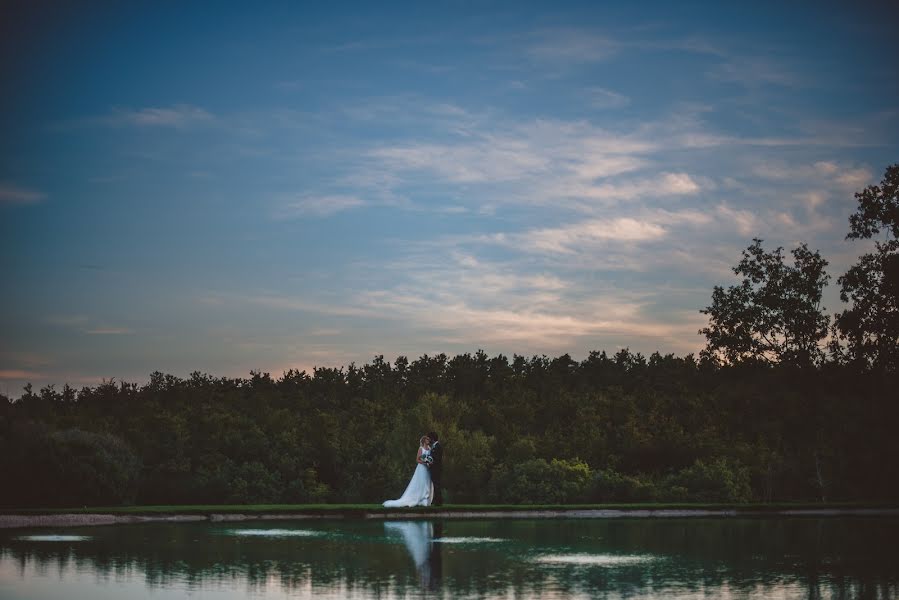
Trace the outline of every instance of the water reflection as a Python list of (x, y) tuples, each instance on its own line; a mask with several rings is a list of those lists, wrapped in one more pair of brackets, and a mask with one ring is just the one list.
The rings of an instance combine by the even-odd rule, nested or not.
[(346, 521), (263, 524), (147, 524), (51, 530), (0, 531), (0, 598), (177, 598), (188, 592), (214, 590), (217, 597), (320, 597), (372, 598), (417, 597), (535, 598), (542, 597), (605, 598), (694, 598), (713, 597), (762, 598), (899, 598), (899, 554), (895, 542), (899, 534), (899, 519), (710, 519), (656, 520), (625, 519), (621, 520), (485, 521)]
[(443, 533), (443, 523), (427, 521), (386, 521), (384, 525), (385, 532), (389, 535), (398, 535), (402, 537), (407, 550), (413, 561), (417, 570), (422, 588), (433, 591), (439, 588), (442, 577), (442, 549), (440, 543), (435, 543), (435, 539), (441, 538)]

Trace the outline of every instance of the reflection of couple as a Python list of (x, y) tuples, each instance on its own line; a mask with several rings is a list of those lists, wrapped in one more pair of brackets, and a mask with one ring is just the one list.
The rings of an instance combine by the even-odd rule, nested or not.
[(382, 504), (386, 507), (408, 507), (433, 505), (438, 506), (442, 505), (442, 447), (436, 432), (431, 432), (421, 438), (416, 460), (418, 464), (408, 485), (401, 497), (395, 500), (388, 500)]
[(442, 537), (443, 524), (439, 522), (419, 521), (403, 521), (399, 522), (384, 522), (386, 532), (401, 533), (407, 549), (415, 564), (421, 580), (421, 584), (426, 588), (435, 589), (439, 586), (442, 576), (442, 565), (441, 544), (433, 541)]

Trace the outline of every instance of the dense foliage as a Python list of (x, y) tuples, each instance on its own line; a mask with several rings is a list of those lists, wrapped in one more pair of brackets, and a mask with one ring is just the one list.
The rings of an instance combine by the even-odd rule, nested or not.
[(855, 195), (858, 205), (856, 212), (850, 216), (850, 230), (847, 239), (870, 239), (882, 234), (883, 239), (875, 241), (875, 251), (861, 256), (858, 263), (838, 279), (841, 289), (842, 302), (851, 302), (851, 306), (835, 316), (835, 342), (833, 346), (835, 353), (856, 364), (860, 368), (899, 373), (899, 164), (887, 168), (881, 184), (869, 186)]
[(657, 354), (647, 357), (621, 350), (615, 356), (594, 352), (584, 360), (488, 356), (482, 352), (454, 356), (425, 356), (411, 362), (401, 357), (391, 364), (379, 357), (364, 366), (288, 373), (278, 380), (257, 372), (247, 379), (216, 378), (198, 373), (185, 380), (155, 372), (145, 386), (108, 382), (95, 388), (28, 391), (18, 400), (2, 402), (1, 478), (7, 483), (1, 501), (8, 506), (246, 502), (375, 502), (400, 495), (412, 472), (418, 436), (435, 428), (446, 445), (445, 485), (449, 502), (506, 502), (709, 501), (862, 500), (899, 499), (899, 457), (894, 435), (899, 409), (886, 377), (832, 364), (812, 370), (753, 363), (728, 366)]
[(284, 373), (280, 380), (259, 372), (246, 379), (218, 378), (195, 372), (187, 380), (154, 372), (146, 385), (111, 381), (83, 390), (27, 387), (18, 401), (0, 396), (0, 477), (6, 483), (0, 501), (5, 506), (112, 504), (375, 502), (399, 496), (411, 476), (418, 438), (427, 431), (438, 430), (445, 447), (444, 483), (448, 502), (557, 503), (652, 501), (726, 502), (812, 500), (899, 501), (899, 447), (895, 440), (899, 362), (899, 164), (888, 168), (882, 183), (855, 194), (860, 206), (850, 220), (850, 238), (868, 238), (881, 233), (887, 237), (838, 280), (847, 309), (835, 315), (829, 343), (826, 338), (830, 319), (819, 306), (828, 262), (802, 244), (792, 251), (794, 266), (786, 265), (781, 247), (769, 252), (755, 239), (733, 272), (744, 277), (741, 285), (714, 289), (705, 336), (708, 343), (700, 357), (594, 352), (579, 363), (566, 354), (557, 358), (466, 354), (398, 358), (391, 364), (380, 355), (364, 366)]
[(742, 261), (733, 269), (735, 274), (744, 276), (741, 284), (725, 288), (715, 285), (712, 296), (713, 304), (700, 312), (709, 315), (709, 326), (700, 331), (709, 340), (705, 353), (732, 363), (750, 359), (801, 366), (817, 364), (825, 357), (819, 343), (827, 336), (829, 319), (820, 309), (823, 290), (830, 278), (824, 270), (828, 263), (816, 252), (811, 252), (804, 243), (793, 250), (794, 266), (784, 264), (783, 247), (767, 253), (762, 246), (762, 240), (756, 238), (750, 247), (743, 251)]

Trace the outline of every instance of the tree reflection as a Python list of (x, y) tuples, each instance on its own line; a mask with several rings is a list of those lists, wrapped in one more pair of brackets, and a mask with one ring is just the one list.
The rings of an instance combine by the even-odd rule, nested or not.
[[(93, 574), (97, 581), (130, 581), (154, 590), (184, 585), (195, 590), (226, 588), (266, 596), (274, 586), (293, 595), (335, 594), (356, 598), (431, 595), (454, 597), (628, 596), (638, 598), (684, 593), (762, 598), (778, 594), (814, 598), (838, 597), (899, 598), (899, 552), (895, 548), (899, 522), (895, 519), (625, 519), (617, 520), (493, 521), (334, 521), (302, 526), (310, 535), (288, 536), (235, 535), (233, 528), (262, 528), (262, 524), (213, 525), (208, 523), (113, 526), (78, 530), (91, 538), (77, 542), (40, 542), (21, 539), (14, 533), (0, 531), (0, 567), (27, 586), (27, 577), (43, 576), (63, 584), (73, 572)], [(592, 557), (617, 557), (630, 555), (651, 557), (643, 562), (588, 560)], [(550, 555), (589, 559), (544, 564), (536, 559)], [(478, 542), (479, 537), (500, 540), (493, 543)]]

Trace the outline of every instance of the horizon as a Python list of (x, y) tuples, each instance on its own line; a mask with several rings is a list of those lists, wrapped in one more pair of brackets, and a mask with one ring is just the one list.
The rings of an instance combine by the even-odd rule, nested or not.
[[(311, 369), (291, 369), (278, 374), (256, 369), (242, 375), (218, 375), (214, 373), (194, 370), (183, 376), (159, 371), (149, 372), (142, 381), (110, 378), (98, 382), (94, 385), (73, 386), (65, 382), (61, 384), (48, 384), (57, 392), (61, 392), (64, 386), (68, 385), (77, 392), (84, 388), (95, 389), (103, 385), (111, 384), (116, 386), (137, 384), (141, 388), (151, 384), (153, 375), (159, 374), (165, 377), (172, 376), (182, 381), (189, 381), (195, 374), (216, 381), (225, 379), (232, 380), (250, 381), (257, 375), (270, 377), (275, 382), (283, 381), (289, 376), (304, 375), (310, 379), (315, 379), (317, 371), (335, 371), (345, 374), (352, 368), (363, 371), (365, 367), (373, 364), (380, 359), (391, 370), (396, 370), (398, 359), (405, 359), (411, 364), (423, 359), (436, 359), (443, 357), (447, 365), (455, 358), (463, 356), (476, 357), (483, 350), (479, 349), (473, 352), (464, 352), (457, 354), (447, 354), (443, 353), (432, 355), (425, 354), (417, 357), (398, 355), (392, 361), (383, 355), (376, 355), (361, 363), (352, 362), (343, 365), (327, 366), (315, 366)], [(519, 356), (529, 363), (541, 359), (552, 361), (566, 357), (580, 366), (591, 358), (593, 354), (606, 356), (609, 361), (614, 361), (618, 352), (610, 353), (604, 350), (590, 350), (582, 360), (567, 353), (563, 353), (557, 356), (539, 355), (503, 354), (487, 355), (488, 362), (498, 359), (504, 358), (510, 367)], [(682, 355), (657, 353), (663, 358), (672, 358), (685, 361), (692, 358), (698, 365), (701, 359), (692, 353)], [(650, 356), (624, 348), (618, 351), (628, 352), (635, 357), (641, 357), (649, 363)], [(8, 394), (3, 394), (11, 400), (19, 400), (24, 394), (24, 390), (18, 397)], [(32, 385), (31, 392), (37, 394), (41, 390)]]
[(899, 55), (888, 7), (723, 6), (644, 4), (637, 8), (567, 2), (549, 7), (499, 3), (479, 5), (280, 7), (264, 13), (229, 5), (36, 6), (10, 3), (0, 9), (0, 80), (7, 91), (0, 103), (0, 259), (7, 291), (0, 303), (0, 391), (14, 399), (25, 384), (95, 386), (105, 380), (146, 381), (156, 371), (185, 378), (194, 371), (230, 378), (366, 364), (375, 357), (471, 354), (586, 357), (593, 351), (697, 355), (713, 286), (735, 284), (732, 268), (755, 236), (769, 249), (806, 243), (828, 260), (827, 313), (842, 310), (835, 279), (874, 243), (845, 240), (855, 192), (879, 182), (886, 167), (899, 161), (899, 73), (889, 57)]

